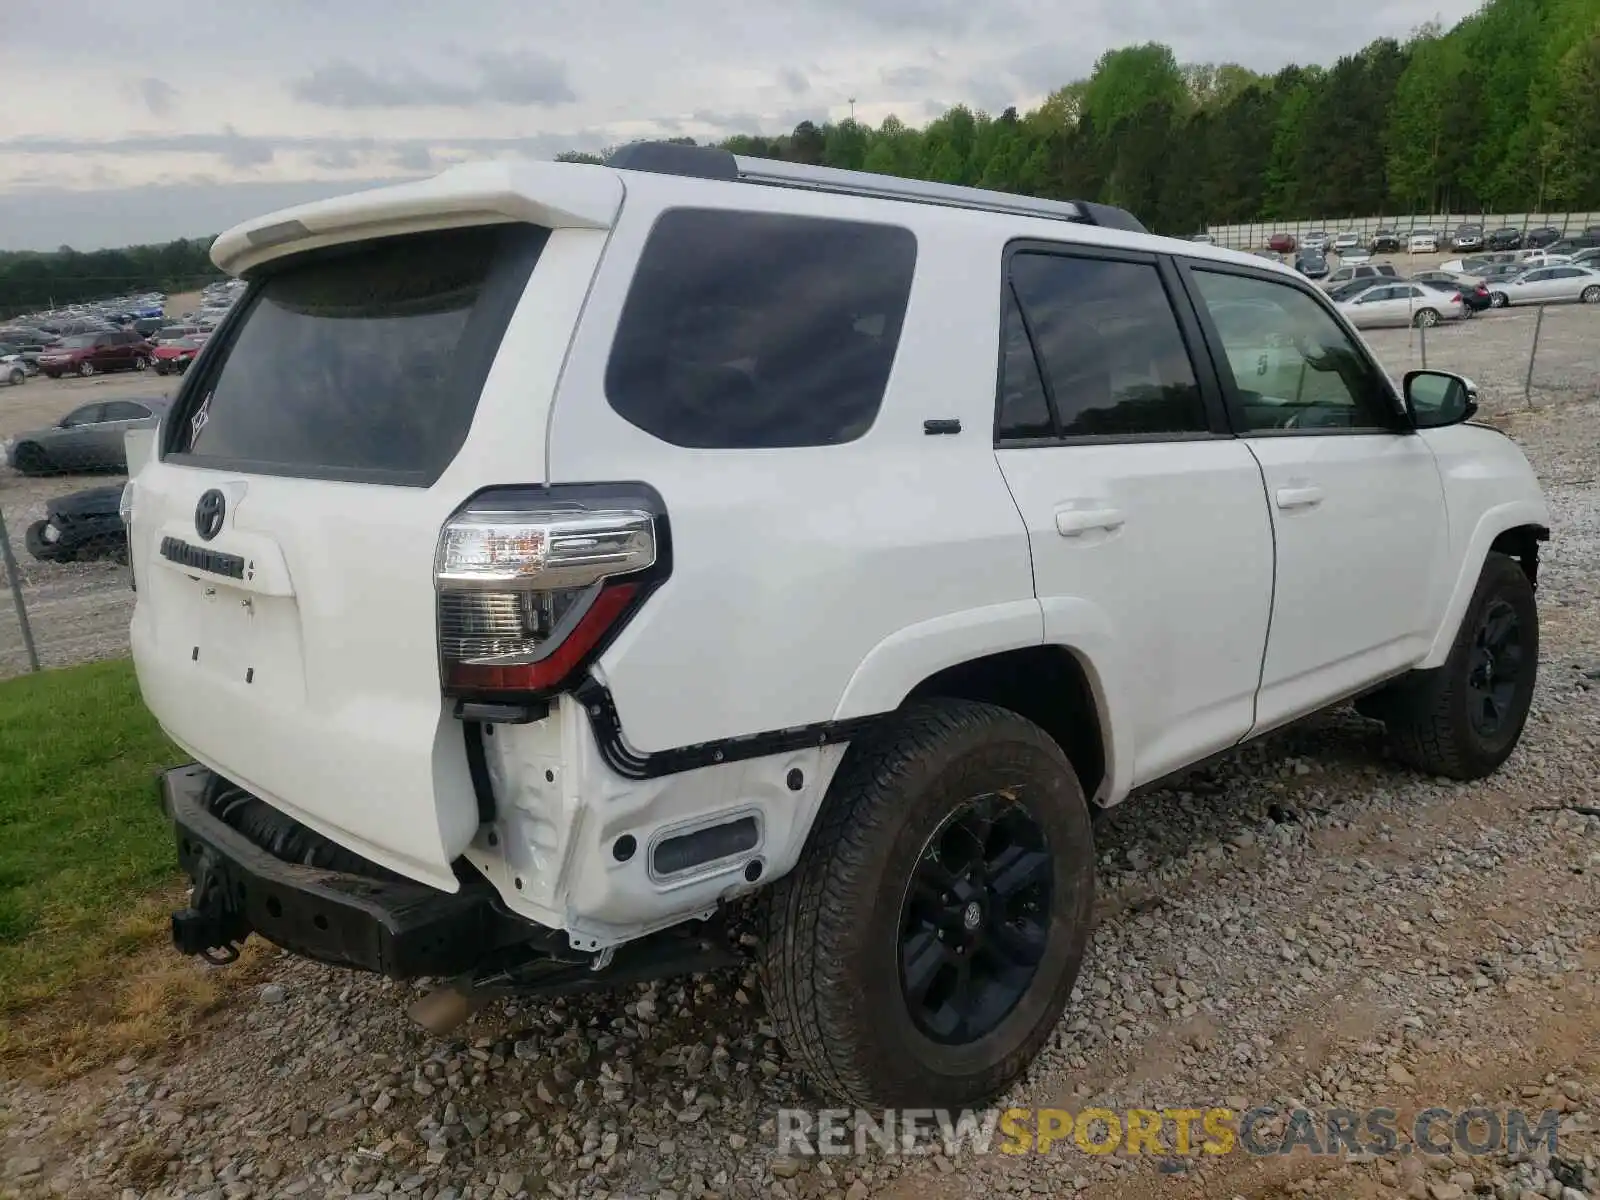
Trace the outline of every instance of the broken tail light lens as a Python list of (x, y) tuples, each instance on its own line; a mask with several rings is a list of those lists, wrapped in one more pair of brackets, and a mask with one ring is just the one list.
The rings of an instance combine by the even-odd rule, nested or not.
[(441, 532), (435, 563), (441, 679), (446, 694), (457, 696), (498, 696), (540, 694), (558, 690), (613, 635), (664, 572), (662, 515), (658, 505), (643, 497), (596, 493), (591, 500), (568, 500), (562, 489), (507, 489), (482, 493), (453, 515)]

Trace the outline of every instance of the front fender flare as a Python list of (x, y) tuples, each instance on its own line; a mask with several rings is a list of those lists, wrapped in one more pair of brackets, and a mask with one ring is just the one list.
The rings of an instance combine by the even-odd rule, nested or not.
[(1417, 669), (1427, 670), (1442, 666), (1448, 658), (1461, 622), (1475, 590), (1491, 547), (1497, 537), (1509, 530), (1525, 526), (1546, 526), (1549, 518), (1545, 505), (1528, 499), (1522, 499), (1501, 504), (1487, 510), (1480, 516), (1462, 557), (1459, 572), (1427, 655), (1417, 665)]

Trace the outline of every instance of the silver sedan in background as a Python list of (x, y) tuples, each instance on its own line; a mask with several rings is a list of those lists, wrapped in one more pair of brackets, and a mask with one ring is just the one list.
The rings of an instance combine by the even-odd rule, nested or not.
[(1500, 308), (1515, 304), (1538, 304), (1571, 302), (1600, 303), (1600, 270), (1574, 264), (1560, 264), (1540, 267), (1509, 278), (1490, 281), (1489, 286), (1492, 306)]
[(1433, 326), (1442, 322), (1464, 319), (1469, 313), (1458, 292), (1412, 281), (1391, 281), (1380, 283), (1341, 302), (1336, 306), (1357, 329), (1397, 325)]

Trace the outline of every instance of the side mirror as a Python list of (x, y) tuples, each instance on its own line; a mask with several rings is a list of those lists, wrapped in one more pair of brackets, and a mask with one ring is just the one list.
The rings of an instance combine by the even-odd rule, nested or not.
[(1440, 428), (1465, 422), (1478, 412), (1477, 389), (1471, 381), (1462, 376), (1440, 371), (1416, 370), (1405, 374), (1403, 387), (1406, 409), (1417, 429)]

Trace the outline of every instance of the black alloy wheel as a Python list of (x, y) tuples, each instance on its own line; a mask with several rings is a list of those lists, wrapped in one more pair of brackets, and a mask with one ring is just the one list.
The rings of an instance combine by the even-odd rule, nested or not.
[(1022, 801), (991, 792), (965, 803), (938, 828), (920, 854), (902, 906), (900, 944), (902, 993), (913, 1023), (927, 1038), (945, 1044), (968, 1044), (987, 1035), (1012, 1011), (1033, 982), (1049, 935), (1052, 881), (1051, 856), (1046, 834)]
[(1468, 714), (1475, 733), (1485, 739), (1497, 739), (1509, 718), (1524, 665), (1520, 620), (1514, 607), (1504, 599), (1496, 599), (1485, 608), (1474, 635), (1467, 684), (1469, 700)]

